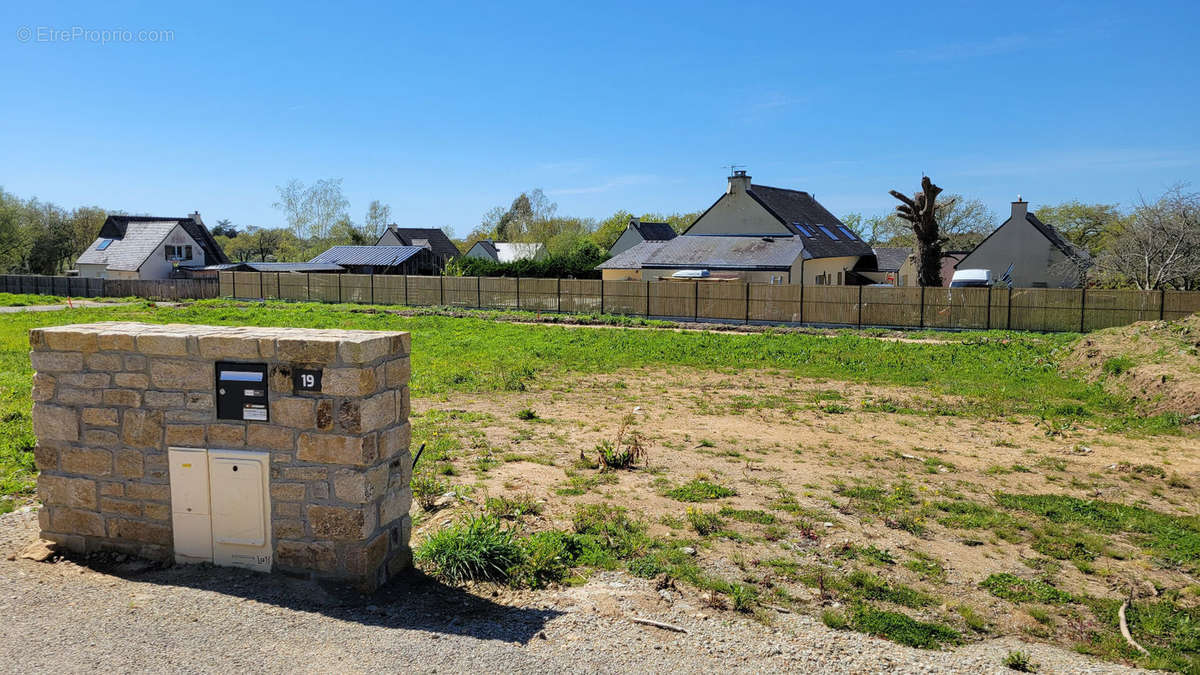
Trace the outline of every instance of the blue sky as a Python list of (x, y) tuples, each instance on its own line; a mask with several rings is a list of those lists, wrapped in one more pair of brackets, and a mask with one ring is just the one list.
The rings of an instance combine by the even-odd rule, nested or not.
[[(138, 213), (179, 216), (198, 208), (210, 224), (223, 217), (241, 225), (280, 226), (274, 186), (339, 176), (357, 221), (373, 198), (390, 204), (397, 223), (451, 227), (465, 235), (491, 205), (506, 204), (522, 190), (541, 186), (565, 214), (602, 217), (622, 208), (636, 212), (700, 210), (720, 196), (728, 163), (745, 165), (757, 183), (807, 190), (834, 212), (884, 213), (894, 205), (887, 189), (915, 190), (923, 171), (948, 190), (983, 199), (999, 214), (1018, 193), (1036, 205), (1071, 200), (1130, 203), (1183, 180), (1200, 189), (1200, 53), (1195, 42), (1200, 2), (966, 3), (657, 3), (302, 3), (63, 3), (7, 3), (1, 11), (0, 55), (7, 93), (0, 111), (0, 186), (23, 197), (35, 196), (68, 207), (91, 204)], [(167, 41), (102, 43), (86, 37), (51, 41), (47, 30), (173, 30)]]

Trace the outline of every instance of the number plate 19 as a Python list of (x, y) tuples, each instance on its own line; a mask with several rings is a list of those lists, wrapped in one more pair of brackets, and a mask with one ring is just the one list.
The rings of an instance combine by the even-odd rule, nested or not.
[(293, 385), (295, 391), (321, 392), (322, 370), (302, 370), (298, 369), (293, 371)]

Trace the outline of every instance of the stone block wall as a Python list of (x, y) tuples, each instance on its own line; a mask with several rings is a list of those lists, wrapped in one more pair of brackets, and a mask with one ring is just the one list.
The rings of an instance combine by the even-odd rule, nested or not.
[[(42, 537), (77, 551), (112, 550), (163, 560), (173, 559), (168, 447), (269, 451), (273, 569), (351, 581), (368, 591), (410, 564), (409, 339), (408, 333), (107, 322), (31, 330), (34, 413)], [(215, 364), (220, 361), (268, 364), (268, 422), (216, 419)], [(293, 369), (322, 370), (321, 392), (293, 391)]]

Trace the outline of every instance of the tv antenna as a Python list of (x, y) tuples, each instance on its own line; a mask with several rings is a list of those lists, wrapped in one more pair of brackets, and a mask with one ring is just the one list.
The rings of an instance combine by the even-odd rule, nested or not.
[(723, 168), (727, 168), (730, 172), (730, 176), (734, 176), (738, 170), (744, 170), (746, 167), (746, 165), (729, 164), (722, 167)]

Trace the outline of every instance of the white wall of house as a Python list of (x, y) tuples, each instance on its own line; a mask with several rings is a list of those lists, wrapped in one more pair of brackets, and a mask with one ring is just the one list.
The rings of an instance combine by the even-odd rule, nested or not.
[(1013, 204), (1013, 215), (958, 264), (956, 269), (991, 269), (993, 278), (998, 279), (1003, 276), (1009, 265), (1013, 265), (1012, 280), (1015, 287), (1035, 287), (1043, 284), (1049, 288), (1074, 288), (1080, 285), (1080, 273), (1077, 267), (1032, 224), (1025, 217), (1027, 205), (1022, 201)]
[(477, 242), (465, 253), (465, 257), (478, 258), (495, 262), (496, 260), (490, 253), (481, 243)]
[(79, 276), (85, 278), (107, 278), (106, 270), (107, 265), (97, 264), (77, 264), (75, 268), (79, 271)]
[(180, 260), (179, 265), (191, 265), (204, 266), (204, 253), (198, 242), (188, 235), (182, 227), (176, 225), (166, 237), (146, 259), (138, 270), (129, 277), (115, 277), (113, 271), (109, 270), (109, 278), (129, 278), (149, 280), (165, 279), (169, 278), (174, 266), (166, 257), (166, 246), (192, 246), (192, 260)]

